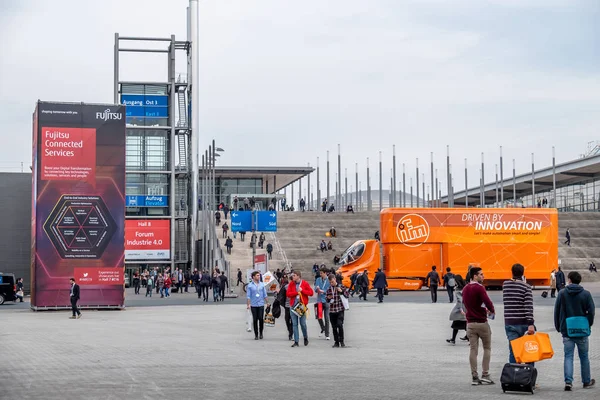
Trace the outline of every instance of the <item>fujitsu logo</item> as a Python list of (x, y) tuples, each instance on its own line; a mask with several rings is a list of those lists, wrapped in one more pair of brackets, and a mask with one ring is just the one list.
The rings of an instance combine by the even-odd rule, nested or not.
[(96, 119), (103, 120), (103, 121), (112, 120), (121, 120), (122, 118), (122, 113), (115, 112), (111, 112), (110, 108), (103, 111), (105, 112), (97, 112), (96, 115)]

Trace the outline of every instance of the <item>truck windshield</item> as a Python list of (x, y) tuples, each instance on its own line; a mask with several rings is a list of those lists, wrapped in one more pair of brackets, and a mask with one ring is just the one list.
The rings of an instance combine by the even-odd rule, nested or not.
[(342, 254), (340, 258), (339, 265), (343, 265), (351, 263), (359, 258), (363, 253), (365, 249), (365, 245), (363, 242), (359, 242), (352, 245), (345, 250)]

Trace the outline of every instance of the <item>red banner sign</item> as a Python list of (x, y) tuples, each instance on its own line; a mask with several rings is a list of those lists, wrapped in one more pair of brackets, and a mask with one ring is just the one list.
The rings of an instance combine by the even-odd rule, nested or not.
[(95, 180), (96, 158), (96, 129), (90, 128), (58, 127), (41, 127), (41, 179), (46, 180), (72, 180), (85, 181), (94, 184)]
[(125, 256), (126, 260), (131, 260), (170, 259), (170, 220), (139, 220), (126, 220), (125, 227)]

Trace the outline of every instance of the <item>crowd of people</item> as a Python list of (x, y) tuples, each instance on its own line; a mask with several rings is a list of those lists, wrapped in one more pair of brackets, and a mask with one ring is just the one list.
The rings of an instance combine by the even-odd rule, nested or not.
[(154, 290), (159, 294), (161, 298), (169, 298), (172, 292), (188, 292), (189, 281), (191, 276), (189, 270), (185, 271), (181, 268), (175, 268), (173, 271), (169, 266), (162, 272), (157, 266), (149, 270), (145, 268), (142, 272), (138, 271), (134, 272), (132, 282), (135, 294), (139, 296), (141, 287), (145, 289), (145, 297), (151, 297)]
[(287, 328), (288, 340), (293, 341), (292, 347), (299, 347), (300, 341), (300, 333), (302, 333), (303, 345), (308, 347), (309, 341), (307, 321), (309, 298), (316, 294), (314, 308), (315, 316), (321, 328), (320, 337), (330, 340), (330, 333), (333, 333), (333, 348), (346, 347), (344, 339), (344, 313), (349, 307), (347, 301), (349, 295), (348, 290), (342, 283), (342, 277), (333, 269), (329, 269), (323, 265), (318, 272), (318, 277), (313, 286), (303, 279), (301, 271), (294, 270), (289, 273), (277, 270), (276, 275), (279, 280), (279, 288), (275, 295), (275, 299), (271, 308), (265, 285), (260, 279), (260, 272), (254, 271), (251, 276), (251, 281), (247, 287), (247, 307), (252, 317), (252, 329), (255, 335), (255, 340), (262, 340), (264, 335), (265, 305), (275, 318), (280, 318), (283, 306), (283, 317)]
[[(467, 334), (460, 339), (470, 343), (469, 361), (472, 379), (471, 383), (475, 386), (495, 383), (490, 374), (490, 365), (492, 345), (492, 331), (488, 321), (495, 318), (496, 309), (483, 284), (485, 277), (481, 267), (470, 267), (465, 278), (448, 270), (443, 279), (447, 286), (452, 286), (455, 291), (456, 302), (449, 315), (453, 337), (445, 341), (454, 346), (459, 331), (464, 330)], [(575, 271), (569, 272), (565, 280), (564, 273), (559, 267), (553, 274), (552, 279), (553, 291), (558, 290), (554, 307), (554, 327), (563, 336), (564, 356), (564, 391), (571, 391), (573, 387), (573, 374), (574, 352), (577, 347), (581, 366), (581, 376), (584, 389), (595, 386), (595, 380), (591, 378), (589, 355), (589, 336), (595, 315), (595, 306), (591, 294), (581, 286), (581, 275)], [(537, 330), (534, 317), (534, 309), (532, 288), (526, 281), (524, 274), (525, 268), (520, 264), (513, 264), (512, 269), (512, 279), (505, 281), (503, 285), (504, 329), (509, 349), (508, 363), (517, 363), (510, 342), (527, 334), (534, 334)], [(480, 375), (477, 364), (480, 341), (483, 348), (483, 357)], [(430, 282), (436, 282), (435, 272), (428, 277)]]

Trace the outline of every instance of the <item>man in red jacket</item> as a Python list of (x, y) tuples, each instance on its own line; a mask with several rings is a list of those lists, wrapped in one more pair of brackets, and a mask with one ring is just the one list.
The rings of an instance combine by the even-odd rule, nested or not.
[(300, 316), (293, 311), (295, 303), (298, 301), (302, 302), (306, 307), (308, 305), (309, 297), (313, 295), (313, 290), (308, 282), (302, 280), (300, 271), (293, 271), (291, 275), (292, 280), (289, 284), (286, 294), (290, 301), (290, 306), (294, 337), (294, 343), (291, 347), (299, 347), (299, 337), (298, 324), (300, 323), (304, 339), (304, 344), (306, 347), (309, 343), (306, 322), (306, 313)]
[[(488, 296), (485, 288), (482, 284), (484, 280), (484, 275), (480, 267), (472, 267), (469, 273), (471, 278), (470, 283), (465, 286), (462, 291), (463, 301), (466, 311), (467, 327), (467, 336), (469, 340), (470, 348), (470, 353), (469, 358), (472, 376), (472, 385), (491, 384), (495, 384), (490, 376), (489, 372), (491, 353), (491, 330), (487, 320), (488, 314), (492, 320), (495, 313), (494, 306)], [(477, 358), (480, 338), (483, 344), (484, 351), (482, 365), (482, 373), (480, 380), (477, 369)]]

